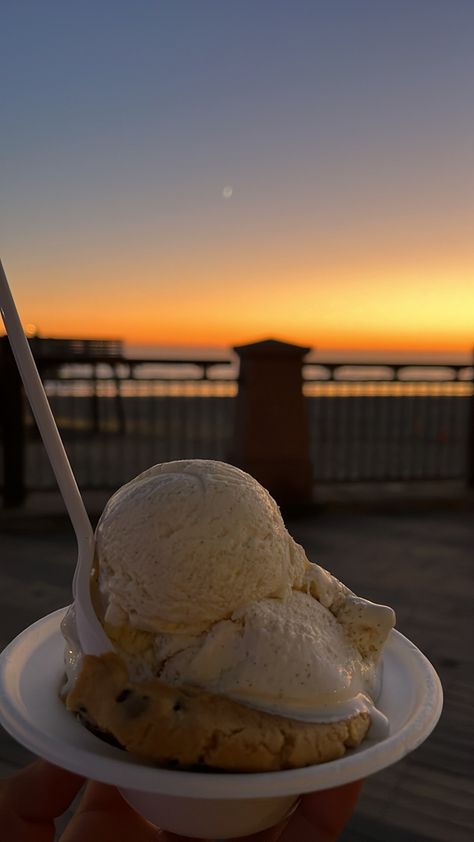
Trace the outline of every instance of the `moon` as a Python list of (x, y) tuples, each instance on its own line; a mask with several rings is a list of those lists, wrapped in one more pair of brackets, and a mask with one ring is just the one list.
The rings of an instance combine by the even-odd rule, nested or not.
[(232, 186), (228, 185), (223, 188), (222, 193), (223, 198), (227, 199), (231, 198), (233, 194), (233, 190)]

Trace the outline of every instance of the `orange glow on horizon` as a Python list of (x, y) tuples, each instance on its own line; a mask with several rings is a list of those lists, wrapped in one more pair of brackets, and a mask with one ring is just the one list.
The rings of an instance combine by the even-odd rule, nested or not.
[(144, 258), (137, 266), (96, 266), (96, 272), (74, 264), (49, 266), (41, 272), (30, 267), (10, 272), (10, 278), (23, 323), (37, 325), (38, 336), (119, 339), (127, 344), (161, 347), (200, 347), (222, 349), (271, 337), (320, 350), (457, 353), (469, 355), (474, 344), (472, 330), (474, 309), (472, 275), (467, 264), (427, 266), (401, 264), (384, 270), (367, 262), (348, 268), (340, 264), (310, 267), (301, 262), (290, 269), (285, 265), (251, 263), (244, 272), (240, 266), (225, 267), (219, 263), (199, 269), (183, 265), (162, 267), (158, 273)]
[(253, 331), (243, 328), (232, 333), (224, 325), (221, 329), (181, 330), (171, 325), (166, 329), (130, 332), (125, 325), (120, 326), (115, 324), (108, 329), (104, 328), (102, 323), (85, 327), (73, 322), (68, 328), (66, 320), (52, 321), (49, 330), (40, 330), (37, 335), (44, 338), (106, 339), (123, 341), (126, 346), (142, 346), (175, 348), (182, 352), (186, 347), (222, 350), (271, 338), (303, 346), (322, 352), (328, 352), (332, 350), (352, 352), (377, 352), (452, 353), (469, 355), (474, 347), (470, 335), (449, 336), (434, 332), (421, 335), (414, 333), (397, 334), (388, 331), (372, 332), (337, 332), (321, 331), (308, 334), (275, 329)]
[(168, 313), (162, 325), (150, 324), (149, 318), (144, 317), (141, 325), (139, 319), (127, 322), (122, 319), (109, 319), (99, 314), (93, 318), (69, 318), (65, 315), (43, 321), (38, 319), (37, 335), (43, 337), (123, 340), (126, 345), (142, 345), (146, 346), (226, 348), (271, 338), (321, 350), (336, 349), (351, 351), (422, 351), (469, 353), (474, 345), (472, 334), (469, 330), (454, 331), (441, 327), (418, 331), (414, 328), (402, 331), (395, 325), (379, 329), (371, 327), (336, 329), (325, 326), (309, 328), (304, 327), (292, 329), (282, 320), (265, 325), (264, 320), (252, 327), (245, 325), (245, 318), (228, 320), (201, 320), (200, 324), (171, 320)]

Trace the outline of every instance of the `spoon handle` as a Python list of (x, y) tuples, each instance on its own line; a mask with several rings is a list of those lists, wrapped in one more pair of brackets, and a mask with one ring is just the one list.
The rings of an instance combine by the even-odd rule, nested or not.
[(1, 261), (0, 262), (0, 310), (14, 355), (31, 407), (76, 535), (78, 543), (93, 541), (93, 531), (55, 421), (35, 362), (21, 324), (19, 316)]

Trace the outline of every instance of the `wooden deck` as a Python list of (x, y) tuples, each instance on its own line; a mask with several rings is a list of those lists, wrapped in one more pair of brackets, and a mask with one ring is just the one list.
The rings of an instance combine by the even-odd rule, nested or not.
[[(341, 838), (345, 842), (471, 842), (474, 838), (474, 732), (472, 706), (474, 683), (474, 654), (472, 625), (473, 557), (474, 536), (472, 512), (455, 510), (382, 513), (336, 511), (331, 509), (289, 520), (290, 531), (305, 547), (310, 558), (328, 568), (356, 592), (394, 606), (398, 617), (397, 628), (422, 649), (440, 674), (445, 694), (444, 712), (435, 731), (421, 747), (394, 766), (367, 779), (357, 809)], [(70, 580), (75, 561), (75, 547), (73, 534), (62, 517), (31, 512), (26, 515), (0, 513), (1, 542), (0, 647), (4, 645), (30, 622), (70, 601)], [(7, 774), (29, 762), (30, 754), (2, 731), (0, 738), (0, 774)]]

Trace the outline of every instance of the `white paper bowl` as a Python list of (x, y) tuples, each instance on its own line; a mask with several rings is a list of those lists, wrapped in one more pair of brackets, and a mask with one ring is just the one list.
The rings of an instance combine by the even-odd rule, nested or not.
[(211, 838), (224, 838), (247, 835), (271, 826), (288, 814), (302, 793), (335, 787), (367, 776), (396, 762), (423, 742), (437, 724), (442, 708), (442, 691), (439, 679), (431, 664), (413, 644), (398, 632), (392, 632), (383, 656), (383, 684), (378, 706), (390, 721), (390, 735), (379, 742), (368, 739), (341, 759), (301, 769), (266, 773), (203, 773), (161, 769), (141, 763), (125, 752), (107, 744), (89, 732), (64, 707), (57, 694), (64, 675), (63, 660), (64, 642), (60, 632), (60, 622), (66, 609), (61, 609), (38, 621), (21, 633), (0, 655), (0, 721), (11, 735), (33, 752), (57, 765), (93, 779), (117, 786), (129, 803), (143, 815), (161, 828), (183, 835)]

